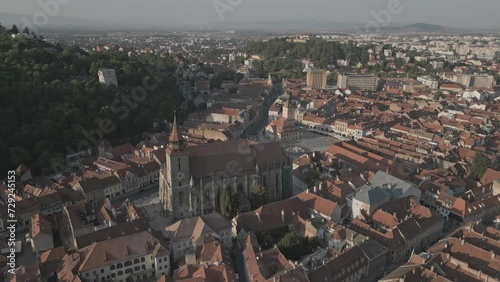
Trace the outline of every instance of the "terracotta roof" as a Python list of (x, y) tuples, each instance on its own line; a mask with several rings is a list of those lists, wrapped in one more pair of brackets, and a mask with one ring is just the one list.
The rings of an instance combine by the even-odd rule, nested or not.
[(79, 272), (83, 272), (96, 269), (101, 268), (107, 265), (129, 260), (147, 255), (153, 255), (153, 253), (159, 244), (161, 251), (157, 254), (160, 256), (168, 256), (169, 252), (164, 245), (162, 247), (160, 241), (148, 232), (146, 231), (135, 233), (95, 243), (78, 251), (84, 254), (84, 258), (79, 268)]
[(15, 273), (14, 275), (10, 274), (6, 275), (7, 279), (5, 279), (9, 282), (37, 282), (41, 280), (40, 277), (40, 270), (39, 266), (38, 261), (34, 261), (34, 262), (21, 266), (15, 269)]
[(38, 213), (31, 218), (31, 238), (36, 238), (38, 235), (43, 234), (47, 235), (52, 236), (52, 225), (48, 220)]
[(481, 178), (480, 182), (484, 185), (489, 184), (495, 181), (496, 180), (500, 180), (500, 171), (494, 170), (490, 168), (488, 168), (485, 173)]
[(100, 230), (76, 237), (75, 239), (75, 243), (79, 249), (89, 246), (96, 242), (106, 241), (107, 240), (137, 233), (147, 231), (150, 227), (140, 219), (135, 220), (117, 224)]
[(365, 271), (361, 271), (368, 266), (368, 260), (363, 252), (359, 246), (354, 246), (330, 261), (324, 265), (312, 271), (308, 275), (310, 282), (322, 282), (327, 281), (331, 282), (342, 281), (348, 281), (351, 276), (356, 274), (359, 272), (365, 273)]
[(225, 219), (218, 213), (213, 213), (201, 216), (182, 219), (171, 225), (165, 228), (167, 236), (170, 240), (174, 242), (178, 240), (183, 240), (189, 237), (192, 241), (196, 242), (203, 238), (204, 235), (212, 233), (220, 234), (221, 230), (231, 229), (231, 223)]

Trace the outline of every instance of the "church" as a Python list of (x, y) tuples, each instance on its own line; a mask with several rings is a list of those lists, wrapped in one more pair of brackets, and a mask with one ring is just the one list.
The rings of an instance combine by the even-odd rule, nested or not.
[(257, 185), (262, 185), (267, 191), (269, 201), (277, 201), (292, 196), (292, 165), (289, 159), (278, 142), (266, 143), (257, 143), (242, 139), (233, 141), (209, 143), (187, 147), (186, 141), (180, 133), (175, 120), (166, 151), (166, 168), (161, 170), (160, 177), (159, 192), (161, 203), (165, 212), (177, 218), (186, 218), (210, 213), (218, 209), (220, 194), (225, 187), (229, 187), (236, 196), (250, 198), (251, 191)]

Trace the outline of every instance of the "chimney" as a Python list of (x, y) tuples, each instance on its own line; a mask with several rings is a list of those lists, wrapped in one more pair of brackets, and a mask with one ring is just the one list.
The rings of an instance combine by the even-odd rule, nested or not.
[(314, 193), (318, 193), (318, 185), (315, 185), (314, 188)]
[(283, 224), (285, 224), (285, 212), (283, 208), (281, 211), (281, 219)]
[(494, 251), (491, 251), (491, 259), (494, 260), (495, 259), (495, 255)]
[(431, 272), (434, 272), (434, 265), (432, 265), (430, 269)]
[(309, 189), (308, 190), (307, 188), (306, 193), (309, 193)]
[(25, 266), (22, 266), (21, 269), (21, 273), (24, 274), (26, 273)]
[(258, 219), (259, 224), (262, 224), (261, 218), (259, 213), (256, 211), (256, 215)]
[(463, 239), (462, 237), (461, 244), (462, 245), (464, 245), (465, 241), (464, 237)]

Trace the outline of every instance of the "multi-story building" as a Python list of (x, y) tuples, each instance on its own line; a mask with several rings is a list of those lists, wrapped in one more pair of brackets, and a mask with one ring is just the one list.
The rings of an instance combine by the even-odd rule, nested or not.
[(51, 223), (39, 213), (38, 213), (31, 218), (31, 231), (30, 236), (31, 242), (31, 246), (34, 253), (39, 254), (44, 251), (52, 249), (54, 246), (52, 227)]
[(326, 88), (328, 73), (327, 71), (318, 69), (308, 70), (306, 79), (307, 81), (307, 86), (312, 88), (315, 89), (324, 89)]
[(401, 262), (408, 258), (412, 252), (417, 253), (436, 241), (441, 238), (444, 221), (444, 219), (435, 211), (420, 205), (415, 197), (409, 196), (407, 197), (398, 199), (386, 203), (369, 215), (365, 214), (364, 218), (357, 219), (353, 219), (350, 228), (377, 241), (389, 249), (388, 261), (397, 263)]
[(182, 258), (186, 255), (190, 255), (194, 254), (198, 246), (201, 246), (208, 235), (217, 238), (226, 247), (230, 249), (232, 245), (231, 235), (232, 227), (231, 222), (225, 219), (218, 213), (208, 214), (190, 218), (182, 219), (166, 228), (166, 234), (170, 241), (170, 249), (175, 260)]
[(196, 281), (199, 277), (203, 277), (205, 281), (211, 281), (228, 282), (237, 281), (235, 272), (233, 266), (230, 249), (221, 244), (216, 238), (210, 236), (204, 238), (202, 245), (198, 246), (195, 252), (185, 257), (185, 264), (175, 271), (173, 278), (175, 282), (188, 281)]
[(380, 280), (384, 282), (407, 281), (499, 281), (500, 277), (500, 259), (497, 253), (499, 231), (494, 225), (486, 226), (481, 223), (473, 222), (457, 230), (422, 253), (413, 253), (408, 263), (401, 266)]
[(473, 75), (471, 79), (471, 83), (470, 87), (475, 88), (490, 88), (495, 85), (495, 80), (494, 76), (490, 75)]
[(369, 184), (366, 184), (360, 187), (352, 199), (352, 218), (362, 218), (366, 215), (370, 215), (382, 205), (389, 201), (404, 197), (411, 196), (416, 197), (417, 201), (420, 201), (421, 191), (414, 184), (397, 178), (379, 170), (369, 181)]
[(432, 61), (431, 64), (432, 65), (434, 69), (440, 69), (444, 68), (444, 62), (434, 61)]
[(105, 85), (108, 86), (113, 85), (117, 87), (118, 85), (117, 77), (116, 72), (114, 69), (104, 68), (100, 68), (98, 71), (99, 81), (100, 83)]
[(253, 188), (259, 184), (265, 187), (270, 201), (276, 201), (290, 196), (292, 183), (291, 162), (284, 152), (280, 144), (276, 142), (263, 144), (250, 142), (246, 140), (210, 143), (194, 146), (186, 146), (186, 142), (178, 130), (175, 122), (166, 151), (166, 169), (161, 170), (159, 190), (160, 198), (164, 210), (178, 218), (184, 218), (213, 212), (218, 202), (219, 194), (225, 187), (230, 187), (235, 194), (240, 192), (248, 197)]
[(495, 85), (495, 77), (491, 75), (483, 74), (475, 74), (453, 73), (444, 73), (440, 75), (443, 78), (462, 85), (468, 88), (484, 88), (488, 89)]
[(379, 86), (379, 78), (374, 75), (368, 75), (346, 74), (338, 74), (337, 86), (342, 89), (361, 90), (372, 91), (376, 91)]
[(276, 140), (281, 142), (294, 140), (299, 139), (300, 133), (294, 123), (293, 107), (291, 105), (289, 98), (288, 101), (284, 103), (282, 117), (272, 121), (267, 125), (265, 129), (265, 133), (268, 138)]
[(170, 271), (170, 253), (166, 247), (166, 243), (162, 242), (147, 231), (136, 233), (94, 243), (73, 253), (65, 255), (57, 271), (58, 281), (75, 281), (74, 279), (91, 282), (110, 281), (132, 281), (157, 279), (163, 275), (169, 275)]
[(417, 81), (426, 86), (427, 86), (432, 89), (437, 89), (439, 85), (439, 82), (436, 80), (435, 80), (428, 76), (417, 77)]
[(105, 200), (106, 198), (111, 199), (124, 193), (121, 182), (119, 178), (113, 175), (98, 179), (100, 178), (91, 178), (79, 181), (74, 185), (73, 189), (80, 192), (84, 194), (86, 201), (90, 202), (93, 201), (99, 203)]

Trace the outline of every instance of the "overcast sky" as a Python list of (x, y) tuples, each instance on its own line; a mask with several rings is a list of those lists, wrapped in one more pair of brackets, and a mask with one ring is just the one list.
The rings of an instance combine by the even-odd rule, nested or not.
[[(247, 21), (264, 21), (286, 19), (311, 19), (353, 23), (365, 23), (373, 19), (372, 13), (388, 9), (388, 3), (394, 1), (400, 2), (401, 12), (393, 15), (391, 23), (409, 23), (422, 22), (464, 28), (500, 28), (500, 18), (498, 14), (500, 10), (500, 1), (496, 0), (56, 0), (68, 4), (60, 5), (58, 16), (74, 17), (112, 21), (116, 23), (125, 22), (130, 24), (153, 25), (197, 25), (201, 26), (221, 22), (213, 3), (237, 3), (233, 10), (223, 13), (224, 22)], [(39, 2), (49, 2), (54, 0), (0, 0), (0, 12), (31, 15), (40, 10)]]

